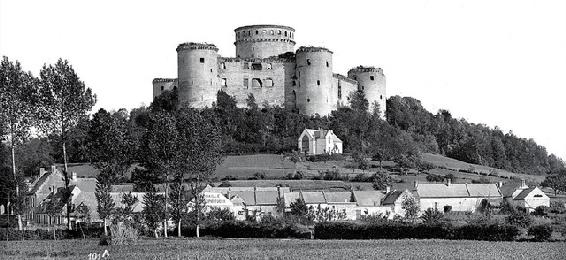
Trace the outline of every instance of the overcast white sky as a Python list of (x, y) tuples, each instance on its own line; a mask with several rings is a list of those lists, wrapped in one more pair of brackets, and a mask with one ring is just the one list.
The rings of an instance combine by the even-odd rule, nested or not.
[(416, 97), (433, 114), (440, 108), (446, 108), (456, 117), (463, 117), (470, 121), (499, 127), (505, 131), (511, 130), (520, 137), (531, 138), (562, 158), (566, 157), (566, 1), (517, 1), (477, 1), (343, 1), (335, 3), (327, 1), (102, 1), (54, 1), (0, 0), (0, 54), (21, 62), (24, 69), (37, 75), (43, 63), (53, 63), (60, 57), (68, 59), (82, 79), (98, 96), (97, 108), (116, 109), (124, 107), (129, 109), (152, 102), (152, 78), (157, 77), (176, 77), (176, 45), (188, 41), (216, 43), (222, 56), (235, 56), (233, 28), (253, 24), (280, 24), (295, 27), (297, 47), (303, 45), (324, 46), (334, 51), (334, 71), (344, 75), (349, 68), (359, 65), (373, 65), (383, 68), (387, 78), (387, 94)]

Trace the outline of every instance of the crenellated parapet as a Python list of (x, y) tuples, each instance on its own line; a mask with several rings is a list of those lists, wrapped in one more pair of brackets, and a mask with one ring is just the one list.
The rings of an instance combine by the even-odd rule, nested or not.
[(331, 54), (333, 54), (333, 52), (328, 49), (323, 47), (306, 46), (302, 46), (295, 52), (299, 53), (310, 52), (327, 52)]
[(154, 78), (152, 82), (152, 83), (156, 84), (154, 83), (166, 83), (177, 82), (177, 79), (175, 78)]
[(182, 50), (212, 50), (217, 52), (219, 49), (213, 44), (206, 43), (186, 42), (187, 43), (182, 43), (177, 46), (176, 51), (178, 52)]
[(348, 71), (348, 74), (355, 73), (369, 72), (373, 72), (378, 73), (383, 75), (383, 71), (382, 68), (378, 68), (371, 66), (359, 66), (354, 68), (353, 68)]

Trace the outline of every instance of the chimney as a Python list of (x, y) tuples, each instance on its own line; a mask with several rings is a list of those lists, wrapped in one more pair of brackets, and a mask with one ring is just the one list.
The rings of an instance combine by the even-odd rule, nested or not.
[(70, 179), (74, 182), (78, 181), (77, 180), (77, 173), (76, 172), (72, 172), (72, 179)]
[(521, 184), (520, 189), (527, 189), (528, 187), (526, 184), (526, 183), (525, 179), (521, 179)]
[(386, 194), (390, 193), (390, 186), (386, 186)]
[(502, 180), (501, 182), (500, 180), (498, 183), (498, 188), (501, 188), (503, 184)]
[(56, 169), (56, 167), (57, 166), (53, 165), (51, 167), (51, 173), (55, 173)]
[(447, 186), (450, 186), (451, 184), (451, 179), (449, 178), (447, 178)]

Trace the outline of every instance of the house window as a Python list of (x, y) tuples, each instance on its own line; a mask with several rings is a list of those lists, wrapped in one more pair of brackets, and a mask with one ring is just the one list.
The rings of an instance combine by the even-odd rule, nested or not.
[(262, 88), (262, 83), (261, 79), (257, 78), (253, 78), (252, 81), (252, 88)]
[(311, 63), (310, 59), (305, 60), (307, 61), (307, 65), (311, 65)]
[(164, 86), (159, 87), (161, 88), (161, 91), (164, 91)]
[(200, 58), (200, 63), (204, 63), (205, 62), (205, 58)]
[(244, 64), (244, 69), (249, 69), (249, 63), (247, 62), (245, 63)]
[(271, 63), (267, 63), (266, 65), (266, 69), (269, 70), (273, 69), (272, 68), (272, 64)]
[(539, 198), (544, 197), (540, 194), (536, 194), (535, 196), (534, 194), (534, 197)]
[(262, 64), (260, 63), (252, 63), (252, 70), (262, 70)]
[(383, 97), (384, 96), (380, 95), (380, 99), (383, 99)]
[(372, 80), (374, 80), (374, 76), (370, 76), (370, 80), (374, 81)]
[(293, 80), (292, 82), (292, 86), (296, 86), (296, 81)]
[(363, 86), (361, 86), (361, 90), (364, 90), (366, 88)]
[(310, 102), (310, 100), (311, 99), (307, 98), (307, 102)]
[(317, 85), (320, 86), (320, 80), (317, 80)]
[(221, 65), (222, 69), (226, 69), (226, 65), (225, 62), (222, 62)]
[(249, 86), (248, 82), (249, 84), (248, 80), (249, 82), (248, 78), (244, 78), (243, 81), (243, 86), (247, 88), (248, 88), (248, 84)]
[(329, 67), (329, 63), (330, 62), (326, 61), (326, 67)]
[(266, 34), (266, 30), (262, 30), (262, 34)]
[(260, 31), (256, 30), (255, 33), (257, 35), (260, 33), (258, 32)]
[(342, 97), (342, 90), (340, 82), (338, 85), (338, 98), (341, 99)]
[(280, 29), (278, 32), (278, 35), (281, 35), (282, 33), (282, 31)]
[(222, 86), (227, 86), (227, 79), (226, 78), (222, 78), (221, 83)]
[(274, 31), (272, 30), (270, 30), (270, 34), (273, 35), (274, 35)]
[(284, 36), (287, 36), (287, 31), (285, 31), (284, 34)]
[(268, 87), (272, 87), (274, 86), (273, 81), (271, 78), (266, 78), (265, 81), (265, 86)]

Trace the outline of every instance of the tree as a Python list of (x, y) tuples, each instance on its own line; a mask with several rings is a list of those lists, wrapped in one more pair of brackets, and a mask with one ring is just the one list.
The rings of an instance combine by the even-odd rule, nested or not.
[(86, 239), (83, 228), (83, 224), (80, 224), (86, 222), (90, 223), (91, 219), (90, 211), (89, 207), (84, 204), (80, 204), (80, 205), (76, 207), (75, 211), (77, 220), (81, 220), (76, 222), (79, 222), (77, 223), (80, 229), (83, 236), (83, 239)]
[(127, 123), (127, 118), (120, 111), (113, 114), (108, 113), (105, 109), (101, 109), (94, 114), (87, 135), (87, 143), (90, 159), (93, 165), (100, 170), (102, 175), (111, 183), (115, 183), (123, 179), (125, 174), (135, 157), (132, 153), (133, 144), (128, 132)]
[(420, 209), (420, 208), (414, 197), (408, 195), (404, 195), (404, 198), (402, 202), (402, 207), (405, 211), (405, 218), (411, 221), (412, 222), (414, 222), (417, 216)]
[(110, 197), (111, 185), (107, 179), (99, 178), (96, 185), (95, 194), (97, 201), (97, 212), (99, 213), (99, 217), (103, 220), (104, 226), (104, 232), (106, 236), (108, 235), (107, 226), (107, 220), (113, 215), (115, 208), (115, 204), (111, 196)]
[(376, 190), (383, 190), (387, 187), (391, 185), (393, 181), (391, 177), (388, 173), (379, 171), (380, 172), (376, 172), (373, 176), (373, 188)]
[(155, 238), (158, 238), (157, 230), (161, 222), (165, 217), (165, 213), (164, 209), (165, 205), (165, 200), (163, 196), (157, 194), (153, 191), (149, 191), (144, 196), (144, 208), (142, 212), (146, 224), (154, 233)]
[[(96, 101), (96, 97), (90, 88), (85, 87), (85, 84), (79, 78), (70, 64), (65, 60), (59, 59), (55, 65), (44, 65), (40, 72), (40, 84), (39, 97), (41, 104), (41, 113), (39, 113), (42, 122), (41, 127), (44, 131), (53, 135), (58, 135), (61, 141), (63, 154), (64, 170), (63, 172), (66, 184), (68, 184), (69, 175), (67, 164), (66, 145), (68, 136), (68, 131), (76, 125), (80, 119), (84, 117), (87, 111), (90, 111)], [(69, 214), (71, 205), (68, 205), (67, 216), (68, 228), (71, 229), (70, 216)], [(65, 188), (70, 192), (68, 185)]]
[(429, 224), (437, 224), (441, 222), (444, 218), (444, 216), (438, 209), (434, 208), (428, 208), (428, 209), (424, 211), (420, 218), (424, 223)]
[(302, 198), (298, 198), (295, 202), (291, 202), (290, 206), (291, 214), (292, 215), (296, 216), (302, 219), (306, 217), (309, 211), (309, 210), (305, 202)]
[[(22, 144), (29, 134), (29, 130), (33, 123), (33, 117), (37, 114), (36, 104), (34, 98), (36, 95), (36, 81), (30, 73), (23, 73), (19, 62), (12, 63), (7, 57), (3, 57), (0, 66), (0, 133), (6, 133), (10, 142), (12, 169), (13, 177), (16, 181), (18, 173), (16, 166), (15, 152), (18, 145)], [(18, 229), (22, 231), (22, 207), (19, 206), (16, 212), (18, 220)], [(15, 187), (15, 197), (21, 200), (20, 188), (17, 184)]]
[(544, 181), (540, 184), (543, 186), (552, 188), (554, 191), (555, 196), (560, 192), (566, 192), (566, 170), (560, 170), (560, 171), (554, 174), (546, 176)]
[[(189, 182), (189, 191), (193, 198), (197, 198), (205, 187), (211, 181), (217, 166), (221, 163), (223, 158), (222, 151), (222, 141), (220, 133), (220, 128), (214, 120), (213, 114), (208, 111), (200, 111), (189, 108), (183, 108), (179, 110), (177, 126), (181, 130), (179, 136), (180, 152), (179, 169), (184, 169), (184, 173), (183, 177)], [(197, 199), (194, 204), (197, 214), (196, 228), (197, 238), (200, 234), (200, 224), (201, 200)]]
[(121, 202), (125, 206), (122, 208), (117, 209), (118, 213), (119, 216), (121, 220), (126, 222), (126, 223), (130, 224), (133, 218), (134, 211), (133, 210), (133, 206), (138, 202), (138, 198), (135, 196), (130, 192), (128, 193), (123, 193)]
[[(182, 184), (182, 175), (178, 175), (175, 180), (171, 187), (170, 196), (171, 201), (170, 205), (171, 209), (171, 216), (173, 220), (177, 223), (177, 236), (181, 238), (181, 223), (183, 218), (186, 213), (188, 201), (185, 195), (184, 187)], [(181, 180), (178, 179), (181, 178)]]

